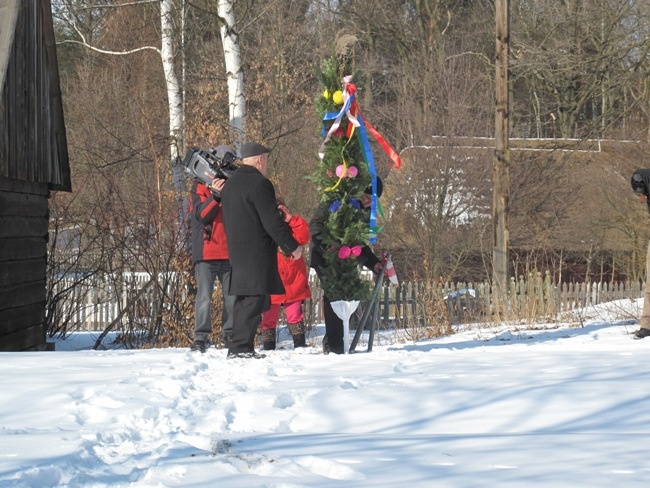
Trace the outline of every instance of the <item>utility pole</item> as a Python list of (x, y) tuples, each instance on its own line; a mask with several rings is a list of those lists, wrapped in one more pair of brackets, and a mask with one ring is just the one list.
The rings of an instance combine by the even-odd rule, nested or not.
[(495, 149), (493, 163), (493, 250), (492, 289), (494, 300), (495, 311), (501, 315), (505, 312), (508, 285), (509, 209), (509, 174), (510, 160), (509, 137), (509, 84), (508, 63), (509, 41), (509, 0), (496, 0), (496, 72), (495, 83), (496, 87), (495, 110)]

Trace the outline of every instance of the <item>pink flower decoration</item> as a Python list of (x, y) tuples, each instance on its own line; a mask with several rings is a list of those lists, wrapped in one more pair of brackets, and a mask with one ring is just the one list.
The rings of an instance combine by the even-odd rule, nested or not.
[(343, 247), (339, 248), (338, 254), (338, 258), (341, 259), (346, 259), (350, 256), (351, 252), (351, 248), (348, 246), (341, 246)]
[(336, 169), (336, 175), (340, 178), (342, 178), (345, 174), (346, 170), (344, 165), (338, 165)]
[(351, 248), (351, 252), (352, 256), (357, 257), (360, 255), (362, 250), (361, 246), (357, 245), (358, 246), (354, 246)]
[(329, 170), (327, 170), (326, 173), (327, 176), (331, 178), (332, 177), (334, 176), (332, 172)]
[(358, 172), (358, 171), (357, 167), (353, 166), (351, 166), (348, 170), (348, 174), (346, 175), (350, 178), (353, 178), (357, 176)]

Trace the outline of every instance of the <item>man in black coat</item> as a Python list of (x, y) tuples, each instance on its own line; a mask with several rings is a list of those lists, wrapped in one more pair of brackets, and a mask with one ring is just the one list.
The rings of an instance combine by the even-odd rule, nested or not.
[(222, 191), (223, 218), (226, 234), (231, 267), (230, 294), (236, 295), (233, 311), (233, 331), (228, 351), (228, 357), (264, 357), (254, 351), (254, 342), (262, 312), (269, 308), (271, 294), (283, 294), (285, 290), (279, 275), (277, 264), (277, 249), (296, 260), (302, 257), (302, 249), (293, 237), (290, 229), (277, 209), (276, 197), (273, 185), (266, 177), (269, 149), (257, 143), (244, 143), (240, 150), (242, 164), (235, 174), (228, 179)]

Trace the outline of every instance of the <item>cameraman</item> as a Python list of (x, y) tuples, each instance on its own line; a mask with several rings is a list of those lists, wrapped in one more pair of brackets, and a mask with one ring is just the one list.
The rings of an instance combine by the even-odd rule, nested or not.
[[(647, 247), (646, 263), (646, 282), (644, 290), (644, 302), (642, 314), (640, 321), (640, 329), (634, 335), (634, 339), (641, 339), (650, 336), (650, 288), (649, 284), (650, 278), (650, 240)], [(639, 194), (645, 196), (648, 207), (650, 212), (650, 169), (639, 169), (634, 171), (631, 180), (631, 185), (634, 191)]]
[[(192, 240), (192, 258), (197, 286), (195, 309), (195, 322), (194, 341), (190, 350), (205, 353), (208, 337), (212, 330), (211, 315), (211, 302), (215, 279), (218, 278), (222, 289), (222, 327), (221, 340), (227, 345), (232, 333), (232, 313), (235, 297), (229, 295), (230, 265), (225, 232), (222, 217), (221, 191), (226, 180), (216, 176), (208, 187), (195, 177), (191, 191), (190, 217)], [(236, 151), (232, 147), (223, 145), (209, 151), (220, 161), (237, 159)]]

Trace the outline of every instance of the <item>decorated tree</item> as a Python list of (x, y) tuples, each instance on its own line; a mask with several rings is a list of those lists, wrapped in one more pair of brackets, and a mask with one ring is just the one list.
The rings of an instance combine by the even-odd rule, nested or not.
[[(370, 291), (370, 283), (361, 277), (357, 257), (361, 254), (362, 246), (376, 242), (376, 235), (381, 229), (377, 224), (377, 216), (383, 216), (377, 195), (377, 176), (367, 134), (371, 133), (388, 153), (395, 163), (395, 167), (399, 167), (399, 157), (364, 119), (356, 100), (361, 78), (359, 73), (352, 74), (348, 55), (327, 59), (319, 75), (323, 90), (316, 100), (316, 108), (323, 125), (322, 135), (323, 141), (319, 151), (320, 162), (312, 177), (321, 196), (321, 202), (329, 211), (320, 235), (324, 250), (325, 268), (321, 276), (321, 284), (330, 301), (345, 300), (349, 301), (366, 299)], [(370, 213), (361, 205), (361, 198), (368, 187), (372, 187), (372, 202)]]

